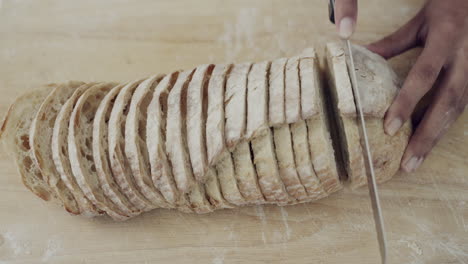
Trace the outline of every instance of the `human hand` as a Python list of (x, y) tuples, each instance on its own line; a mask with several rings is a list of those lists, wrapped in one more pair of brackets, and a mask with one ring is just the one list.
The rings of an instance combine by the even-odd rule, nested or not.
[(356, 23), (358, 6), (357, 0), (335, 0), (335, 4), (334, 9), (335, 20), (338, 32), (341, 38), (346, 39), (350, 38), (354, 32)]
[(411, 116), (417, 104), (430, 90), (434, 89), (434, 96), (410, 140), (402, 159), (401, 166), (404, 171), (411, 172), (417, 169), (430, 151), (450, 126), (462, 113), (468, 103), (468, 0), (429, 0), (419, 13), (406, 24), (394, 33), (368, 46), (371, 51), (375, 52), (388, 59), (417, 46), (424, 46), (423, 50), (408, 75), (403, 86), (387, 111), (384, 123), (384, 127), (387, 134), (394, 135)]

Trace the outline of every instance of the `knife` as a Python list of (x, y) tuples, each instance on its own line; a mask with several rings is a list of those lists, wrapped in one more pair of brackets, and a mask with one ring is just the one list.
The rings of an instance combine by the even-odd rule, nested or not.
[[(383, 219), (376, 180), (369, 143), (365, 120), (362, 108), (360, 91), (358, 87), (353, 55), (352, 47), (349, 39), (345, 39), (345, 44), (347, 49), (347, 53), (349, 57), (348, 63), (348, 71), (351, 77), (351, 83), (358, 116), (359, 129), (361, 142), (361, 146), (363, 147), (363, 156), (365, 160), (366, 172), (368, 186), (373, 214), (376, 230), (382, 264), (386, 263), (387, 256), (385, 231)], [(335, 24), (334, 9), (334, 4), (335, 0), (329, 0), (329, 17), (331, 22)]]

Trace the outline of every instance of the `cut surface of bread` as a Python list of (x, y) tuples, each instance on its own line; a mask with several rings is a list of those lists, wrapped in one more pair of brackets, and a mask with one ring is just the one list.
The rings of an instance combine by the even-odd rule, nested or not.
[(42, 103), (36, 114), (31, 125), (30, 136), (30, 143), (34, 159), (41, 170), (44, 181), (50, 185), (53, 188), (61, 181), (53, 163), (53, 159), (50, 158), (51, 154), (51, 144), (53, 131), (55, 120), (61, 107), (72, 94), (76, 88), (83, 84), (82, 82), (69, 82), (61, 85), (51, 91)]
[(215, 169), (209, 169), (206, 174), (207, 179), (205, 183), (205, 188), (207, 197), (211, 205), (214, 210), (219, 209), (229, 208), (233, 208), (234, 206), (225, 200), (222, 194), (221, 188), (219, 182)]
[(100, 103), (110, 89), (116, 85), (112, 83), (103, 83), (91, 87), (84, 92), (77, 101), (70, 118), (68, 133), (68, 148), (71, 168), (77, 182), (83, 192), (90, 201), (98, 208), (104, 211), (115, 220), (124, 220), (129, 217), (116, 205), (109, 199), (105, 195), (101, 187), (94, 162), (92, 150), (92, 133), (95, 113)]
[(241, 193), (247, 203), (252, 204), (260, 204), (265, 202), (265, 199), (262, 193), (258, 182), (257, 173), (253, 164), (253, 158), (251, 154), (250, 144), (244, 141), (240, 141), (237, 145), (232, 154), (235, 170), (235, 175), (240, 193)]
[(110, 167), (108, 144), (108, 124), (114, 101), (121, 90), (126, 84), (117, 85), (110, 90), (105, 96), (97, 108), (93, 123), (92, 151), (98, 178), (105, 196), (112, 200), (114, 204), (119, 205), (119, 208), (126, 214), (130, 216), (138, 215), (142, 211), (131, 203), (129, 197), (126, 197), (119, 187), (114, 178), (114, 176)]
[[(189, 128), (185, 126), (187, 119), (187, 91), (195, 70), (185, 71), (180, 73), (168, 97), (166, 136), (166, 148), (172, 167), (172, 172), (179, 191), (183, 194), (187, 194), (190, 209), (198, 213), (206, 213), (212, 211), (211, 206), (206, 198), (204, 186), (199, 182), (197, 182), (194, 178), (187, 142), (187, 131)], [(167, 131), (171, 131), (169, 134)]]
[(314, 171), (319, 179), (322, 187), (327, 193), (332, 193), (337, 191), (342, 188), (337, 167), (337, 162), (332, 144), (330, 132), (330, 122), (327, 110), (325, 106), (326, 100), (322, 91), (323, 87), (320, 81), (318, 62), (314, 49), (308, 49), (302, 52), (302, 56), (300, 62), (301, 99), (302, 117), (306, 122), (308, 132), (309, 144)]
[(282, 205), (288, 204), (290, 202), (290, 198), (281, 180), (278, 169), (278, 164), (276, 160), (273, 140), (273, 136), (269, 129), (266, 129), (261, 135), (257, 135), (251, 142), (251, 146), (253, 151), (253, 158), (258, 178), (260, 188), (267, 202), (276, 203)]
[[(59, 85), (54, 84), (50, 84), (32, 91), (17, 98), (13, 104), (9, 108), (6, 116), (3, 121), (0, 133), (0, 138), (5, 148), (13, 157), (16, 163), (24, 185), (36, 195), (40, 198), (47, 201), (56, 199), (56, 195), (43, 179), (40, 169), (34, 161), (30, 144), (29, 133), (31, 124), (41, 104), (50, 92)], [(73, 213), (79, 213), (77, 206), (70, 208), (66, 208), (67, 212), (69, 210)]]
[(127, 107), (129, 108), (125, 123), (125, 132), (124, 136), (125, 148), (125, 153), (135, 181), (144, 196), (158, 206), (164, 208), (169, 208), (171, 207), (166, 201), (153, 182), (151, 176), (150, 168), (148, 165), (148, 153), (145, 141), (146, 137), (147, 109), (152, 97), (154, 89), (157, 84), (164, 76), (156, 75), (145, 80), (138, 85), (134, 92), (130, 102), (128, 102)]
[(298, 176), (297, 172), (294, 158), (294, 154), (292, 145), (291, 132), (288, 123), (284, 125), (273, 129), (274, 142), (278, 164), (279, 174), (286, 189), (289, 195), (299, 201), (307, 200), (308, 196), (306, 191)]
[(216, 65), (212, 73), (208, 86), (208, 104), (206, 126), (206, 143), (208, 164), (213, 165), (217, 162), (221, 155), (226, 150), (225, 129), (225, 117), (224, 104), (225, 106), (224, 98), (226, 83), (226, 77), (233, 65)]
[(168, 97), (166, 133), (166, 150), (172, 166), (172, 173), (178, 189), (183, 193), (189, 193), (192, 187), (195, 183), (190, 162), (187, 146), (185, 121), (186, 119), (186, 105), (187, 87), (193, 75), (193, 70), (181, 72), (178, 76), (177, 79)]
[(288, 59), (286, 58), (281, 58), (276, 60), (272, 61), (269, 74), (269, 120), (270, 126), (276, 127), (282, 125), (286, 122), (285, 107), (285, 74), (286, 66)]
[(331, 43), (326, 46), (328, 71), (329, 77), (329, 83), (333, 104), (333, 110), (338, 128), (341, 149), (349, 181), (354, 186), (361, 186), (367, 183), (364, 162), (360, 140), (359, 129), (356, 117), (356, 110), (354, 102), (354, 98), (347, 68), (345, 51), (341, 45), (337, 43)]
[[(411, 127), (409, 123), (405, 124), (395, 137), (387, 136), (383, 129), (383, 121), (384, 115), (397, 93), (400, 85), (398, 78), (386, 61), (381, 57), (361, 47), (352, 45), (357, 81), (361, 96), (363, 114), (366, 121), (366, 128), (369, 135), (369, 143), (373, 158), (376, 180), (381, 183), (392, 177), (398, 170), (402, 155), (411, 133)], [(359, 129), (357, 122), (357, 113), (349, 73), (349, 59), (346, 54), (343, 45), (338, 43), (329, 43), (327, 47), (327, 60), (330, 77), (330, 84), (335, 105), (335, 114), (338, 118), (338, 123), (340, 134), (340, 140), (348, 174), (350, 184), (352, 188), (357, 188), (367, 183)]]
[(307, 192), (310, 199), (316, 199), (323, 198), (326, 194), (321, 185), (319, 180), (316, 175), (312, 165), (310, 154), (309, 143), (307, 131), (307, 127), (305, 121), (301, 121), (290, 125), (296, 167), (300, 179)]
[[(56, 122), (62, 107), (67, 101), (76, 92), (84, 91), (89, 85), (78, 82), (69, 82), (54, 89), (43, 102), (33, 122), (30, 133), (31, 137), (31, 146), (36, 162), (39, 166), (43, 175), (47, 175), (45, 181), (48, 181), (49, 186), (57, 193), (68, 192), (72, 193), (80, 209), (80, 214), (89, 217), (99, 215), (99, 211), (95, 207), (83, 194), (81, 191), (77, 190), (77, 186), (69, 186), (73, 183), (65, 183), (62, 179), (61, 174), (58, 170), (54, 162), (53, 151), (53, 142), (58, 139), (53, 139), (54, 129)], [(65, 136), (64, 141), (67, 141)]]
[(131, 99), (132, 94), (141, 82), (140, 80), (129, 83), (122, 88), (117, 96), (113, 105), (108, 124), (108, 140), (109, 156), (111, 167), (115, 180), (126, 197), (128, 197), (131, 203), (141, 210), (146, 211), (159, 207), (161, 205), (154, 202), (156, 201), (150, 201), (143, 193), (136, 183), (127, 159), (125, 155), (125, 143), (124, 138), (126, 117), (129, 109), (128, 105)]
[(251, 68), (252, 63), (244, 63), (240, 64), (234, 64), (226, 81), (226, 89), (224, 98), (225, 112), (225, 130), (226, 144), (229, 150), (232, 151), (240, 140), (241, 140), (245, 132), (247, 120), (247, 80), (249, 72)]
[(187, 141), (191, 164), (193, 170), (194, 178), (199, 182), (205, 182), (206, 179), (205, 174), (208, 169), (208, 165), (205, 140), (206, 134), (205, 128), (208, 104), (208, 99), (207, 92), (209, 79), (215, 65), (203, 65), (196, 68), (187, 90), (187, 117), (186, 121)]
[(172, 172), (172, 167), (167, 155), (165, 141), (166, 143), (166, 136), (165, 132), (167, 116), (167, 101), (169, 94), (175, 83), (178, 77), (179, 72), (175, 72), (167, 75), (157, 84), (152, 99), (147, 110), (147, 124), (146, 141), (149, 154), (149, 160), (151, 171), (152, 180), (165, 198), (169, 204), (179, 204), (186, 205), (187, 203), (184, 196), (178, 191)]
[[(246, 204), (238, 188), (232, 157), (226, 146), (225, 131), (225, 93), (227, 82), (227, 77), (230, 73), (234, 65), (216, 65), (213, 70), (208, 86), (208, 102), (206, 126), (206, 142), (208, 162), (211, 166), (215, 166), (223, 196), (229, 202), (236, 205)], [(242, 119), (238, 121), (240, 123)]]
[(231, 153), (237, 185), (240, 193), (247, 203), (259, 204), (265, 200), (258, 186), (258, 182), (255, 170), (252, 161), (249, 144), (242, 140), (245, 133), (247, 118), (247, 89), (248, 75), (252, 65), (251, 63), (245, 63), (241, 64), (234, 64), (226, 81), (226, 88), (224, 101), (225, 107), (225, 128), (226, 144), (228, 149)]
[(59, 174), (61, 179), (72, 193), (74, 194), (81, 209), (81, 213), (88, 216), (92, 216), (104, 213), (98, 208), (86, 197), (76, 181), (72, 171), (69, 157), (68, 142), (68, 131), (70, 118), (75, 105), (80, 96), (89, 88), (95, 85), (95, 83), (90, 83), (82, 86), (78, 87), (62, 106), (60, 111), (57, 116), (55, 121), (51, 143), (53, 161), (56, 169)]
[(260, 188), (267, 202), (287, 203), (289, 197), (279, 176), (273, 141), (272, 134), (269, 128), (268, 108), (269, 104), (268, 95), (268, 79), (270, 66), (270, 62), (254, 63), (248, 76), (247, 99), (247, 128), (245, 138), (247, 140), (251, 140), (251, 146), (253, 154), (253, 158)]
[(296, 56), (288, 59), (285, 70), (285, 112), (286, 122), (290, 124), (297, 122), (301, 119), (301, 96), (299, 74), (299, 61), (300, 57)]

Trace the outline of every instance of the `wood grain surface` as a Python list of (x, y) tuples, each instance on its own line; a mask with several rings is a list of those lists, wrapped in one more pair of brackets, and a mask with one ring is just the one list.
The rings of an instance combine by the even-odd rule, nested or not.
[[(129, 81), (154, 74), (189, 68), (205, 63), (256, 61), (294, 55), (307, 47), (314, 46), (323, 54), (324, 43), (337, 39), (333, 26), (328, 21), (326, 0), (162, 0), (158, 1), (102, 0), (64, 0), (1, 0), (0, 5), (0, 116), (4, 115), (8, 106), (18, 95), (43, 83), (71, 80), (96, 81)], [(190, 215), (164, 210), (155, 211), (122, 223), (114, 222), (107, 218), (90, 219), (68, 216), (63, 209), (39, 200), (22, 185), (15, 167), (4, 152), (0, 152), (0, 263), (213, 263), (378, 263), (378, 250), (367, 190), (345, 191), (315, 203), (282, 208), (271, 206), (225, 210), (207, 215)], [(382, 206), (388, 232), (390, 263), (468, 263), (468, 112), (465, 112), (437, 146), (418, 172), (410, 175), (400, 173), (391, 181), (381, 186)], [(354, 38), (356, 43), (368, 43), (394, 31), (418, 11), (424, 0), (361, 0), (358, 31)], [(419, 52), (413, 51), (391, 61), (398, 73), (404, 78)]]

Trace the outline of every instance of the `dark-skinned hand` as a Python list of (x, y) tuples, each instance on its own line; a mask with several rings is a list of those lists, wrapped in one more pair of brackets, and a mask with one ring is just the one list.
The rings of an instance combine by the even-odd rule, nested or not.
[[(401, 89), (386, 113), (384, 123), (385, 132), (390, 135), (394, 135), (405, 122), (409, 120), (418, 103), (429, 92), (433, 93), (431, 100), (413, 134), (402, 158), (401, 166), (404, 171), (411, 172), (418, 168), (431, 150), (448, 129), (463, 112), (468, 102), (468, 0), (429, 0), (419, 12), (408, 22), (394, 33), (378, 41), (367, 46), (368, 49), (388, 59), (415, 47), (424, 47), (407, 77)], [(357, 0), (335, 0), (335, 16), (339, 33), (342, 38), (349, 38), (354, 31), (357, 14)]]

